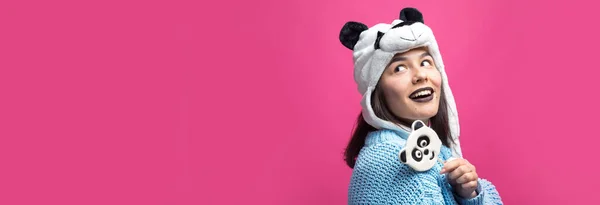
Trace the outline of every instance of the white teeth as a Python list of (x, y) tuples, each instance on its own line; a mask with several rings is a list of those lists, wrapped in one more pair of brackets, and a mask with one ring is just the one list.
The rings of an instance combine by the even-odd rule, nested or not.
[(414, 97), (418, 97), (426, 95), (430, 95), (431, 94), (431, 90), (424, 90), (419, 92), (415, 94), (414, 93)]

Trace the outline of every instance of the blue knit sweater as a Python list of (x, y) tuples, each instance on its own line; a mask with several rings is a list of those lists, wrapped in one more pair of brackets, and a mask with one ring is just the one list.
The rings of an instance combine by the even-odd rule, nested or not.
[[(445, 174), (439, 174), (443, 165), (439, 162), (431, 169), (424, 172), (417, 172), (399, 161), (398, 154), (405, 144), (408, 133), (392, 130), (382, 129), (371, 133), (366, 137), (365, 145), (360, 152), (353, 170), (349, 186), (348, 199), (348, 204), (456, 204), (463, 205), (496, 204), (503, 204), (498, 192), (493, 184), (482, 178), (478, 179), (477, 196), (471, 199), (462, 198), (455, 193), (452, 186), (447, 182)], [(442, 146), (442, 150), (439, 156), (443, 161), (451, 157), (451, 151), (447, 146)]]

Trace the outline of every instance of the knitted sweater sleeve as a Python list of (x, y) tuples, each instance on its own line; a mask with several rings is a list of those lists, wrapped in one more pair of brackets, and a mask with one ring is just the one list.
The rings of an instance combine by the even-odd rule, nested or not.
[(416, 172), (406, 165), (399, 162), (398, 155), (403, 145), (399, 142), (381, 142), (367, 147), (363, 147), (356, 162), (350, 182), (348, 196), (348, 204), (444, 204), (443, 196), (435, 176), (436, 172), (432, 170), (424, 172)]
[(480, 178), (478, 181), (478, 185), (477, 190), (478, 195), (471, 199), (465, 199), (455, 194), (454, 195), (460, 205), (502, 205), (503, 203), (498, 192), (495, 187), (492, 183), (485, 179)]

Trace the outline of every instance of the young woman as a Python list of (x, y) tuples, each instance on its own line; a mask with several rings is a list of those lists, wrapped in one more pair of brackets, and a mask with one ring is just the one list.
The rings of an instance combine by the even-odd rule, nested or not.
[[(404, 8), (400, 13), (400, 19), (394, 21), (390, 24), (381, 23), (369, 28), (360, 22), (349, 22), (344, 25), (339, 36), (342, 44), (353, 51), (354, 63), (354, 75), (359, 91), (363, 96), (361, 101), (362, 111), (358, 118), (354, 132), (345, 152), (345, 161), (353, 170), (348, 192), (348, 204), (502, 204), (499, 194), (492, 183), (479, 177), (475, 167), (461, 156), (459, 140), (459, 126), (456, 108), (437, 43), (431, 29), (424, 24), (422, 13), (413, 8)], [(406, 143), (407, 138), (411, 131), (411, 124), (417, 120), (422, 121), (436, 132), (443, 144), (439, 158), (443, 160), (427, 171), (416, 171), (399, 160), (399, 153)]]

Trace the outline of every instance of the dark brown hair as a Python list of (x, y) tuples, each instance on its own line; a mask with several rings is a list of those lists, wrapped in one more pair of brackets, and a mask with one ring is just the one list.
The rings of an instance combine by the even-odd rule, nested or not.
[[(365, 143), (365, 139), (370, 132), (378, 130), (365, 121), (361, 113), (358, 117), (350, 140), (345, 150), (344, 154), (346, 163), (350, 168), (354, 168), (358, 155)], [(437, 134), (444, 145), (448, 147), (453, 143), (450, 133), (448, 117), (447, 101), (444, 92), (443, 85), (440, 92), (440, 100), (437, 114), (430, 119), (431, 127)], [(385, 96), (379, 83), (374, 90), (371, 99), (371, 105), (376, 116), (384, 120), (397, 124), (404, 124), (400, 119), (393, 114), (386, 104)]]

